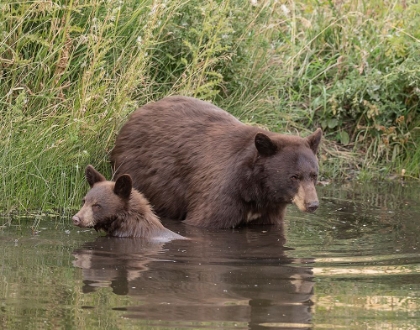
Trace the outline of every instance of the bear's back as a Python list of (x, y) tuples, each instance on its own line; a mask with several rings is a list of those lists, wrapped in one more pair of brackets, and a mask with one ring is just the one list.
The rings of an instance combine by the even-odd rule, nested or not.
[(225, 111), (207, 102), (188, 97), (172, 96), (144, 106), (133, 113), (121, 130), (117, 138), (115, 146), (111, 153), (111, 161), (114, 168), (116, 177), (125, 173), (130, 174), (133, 178), (134, 187), (144, 194), (151, 202), (155, 210), (160, 216), (178, 219), (184, 219), (188, 208), (188, 201), (191, 196), (208, 187), (211, 182), (218, 176), (222, 181), (224, 176), (221, 171), (231, 171), (236, 164), (234, 159), (252, 143), (255, 132), (255, 127), (245, 125)]
[(213, 141), (218, 139), (229, 131), (239, 129), (245, 125), (225, 111), (207, 102), (188, 97), (176, 96), (171, 96), (156, 102), (148, 104), (135, 111), (129, 118), (127, 122), (122, 128), (118, 137), (114, 154), (121, 150), (128, 154), (127, 150), (133, 147), (137, 148), (141, 144), (151, 145), (147, 143), (152, 142), (155, 146), (161, 146), (191, 143), (193, 145), (198, 142), (202, 145), (206, 137), (210, 137)]
[(208, 102), (189, 97), (181, 96), (169, 96), (159, 101), (147, 104), (134, 112), (130, 117), (127, 123), (135, 122), (137, 118), (152, 117), (156, 118), (160, 122), (166, 122), (170, 117), (175, 125), (179, 122), (183, 122), (183, 125), (190, 124), (223, 125), (243, 125), (239, 120), (227, 112)]

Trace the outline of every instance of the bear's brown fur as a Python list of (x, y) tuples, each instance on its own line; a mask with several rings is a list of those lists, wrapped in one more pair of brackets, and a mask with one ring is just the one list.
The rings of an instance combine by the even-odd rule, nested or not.
[(182, 239), (185, 238), (171, 231), (163, 226), (158, 218), (154, 213), (147, 200), (143, 195), (136, 190), (132, 188), (132, 178), (128, 175), (121, 175), (115, 182), (109, 181), (91, 165), (88, 165), (85, 172), (86, 178), (91, 188), (83, 199), (83, 205), (80, 211), (72, 218), (74, 225), (81, 227), (93, 227), (96, 231), (103, 230), (110, 236), (123, 237), (139, 237), (157, 241), (168, 241), (174, 239)]
[(275, 133), (244, 124), (223, 110), (209, 103), (192, 98), (179, 96), (173, 96), (146, 105), (134, 112), (118, 134), (115, 146), (111, 153), (111, 162), (117, 178), (124, 173), (132, 175), (134, 187), (140, 190), (150, 201), (159, 216), (177, 219), (184, 219), (187, 224), (213, 228), (229, 228), (248, 223), (277, 224), (282, 222), (287, 204), (294, 202), (300, 210), (312, 212), (319, 206), (315, 187), (318, 171), (318, 162), (316, 157), (322, 134), (320, 128), (306, 138)]

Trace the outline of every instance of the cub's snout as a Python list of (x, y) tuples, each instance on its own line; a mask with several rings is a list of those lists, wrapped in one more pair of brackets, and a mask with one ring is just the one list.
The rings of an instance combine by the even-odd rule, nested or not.
[(91, 206), (86, 203), (85, 203), (81, 209), (72, 217), (73, 224), (76, 226), (83, 228), (87, 228), (94, 227), (96, 223), (94, 219), (93, 211)]
[(81, 222), (81, 219), (76, 215), (72, 217), (73, 224), (76, 226), (80, 226)]

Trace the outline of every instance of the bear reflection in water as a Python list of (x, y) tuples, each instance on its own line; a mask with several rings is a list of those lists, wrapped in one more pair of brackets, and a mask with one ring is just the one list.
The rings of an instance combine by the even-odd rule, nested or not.
[(211, 231), (196, 227), (186, 226), (174, 221), (167, 221), (164, 225), (175, 231), (180, 231), (191, 240), (175, 240), (168, 243), (149, 242), (141, 239), (100, 237), (74, 251), (74, 266), (81, 268), (84, 283), (83, 292), (87, 293), (102, 287), (111, 287), (115, 294), (131, 296), (131, 306), (123, 309), (128, 317), (171, 322), (199, 321), (204, 322), (244, 322), (249, 325), (276, 324), (298, 324), (309, 327), (311, 320), (311, 301), (314, 285), (312, 268), (306, 265), (312, 263), (312, 259), (301, 260), (288, 257), (290, 250), (284, 246), (284, 237), (277, 227), (270, 226), (242, 228), (238, 230), (217, 230)]

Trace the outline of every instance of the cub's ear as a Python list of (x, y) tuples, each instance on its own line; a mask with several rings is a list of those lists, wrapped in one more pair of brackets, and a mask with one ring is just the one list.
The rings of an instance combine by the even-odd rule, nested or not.
[(122, 175), (116, 180), (114, 189), (114, 193), (124, 199), (129, 199), (132, 189), (132, 180), (130, 175), (126, 174), (125, 174), (123, 175)]
[(312, 150), (315, 155), (318, 151), (322, 136), (322, 132), (321, 128), (318, 128), (317, 130), (307, 137), (306, 138), (307, 141), (311, 150)]
[(262, 133), (257, 133), (255, 137), (255, 144), (256, 148), (261, 155), (264, 156), (270, 156), (274, 155), (277, 151), (278, 149), (276, 144), (266, 135)]
[(86, 179), (90, 186), (92, 188), (95, 183), (103, 181), (106, 181), (106, 178), (100, 173), (91, 165), (89, 165), (86, 167), (85, 174)]

